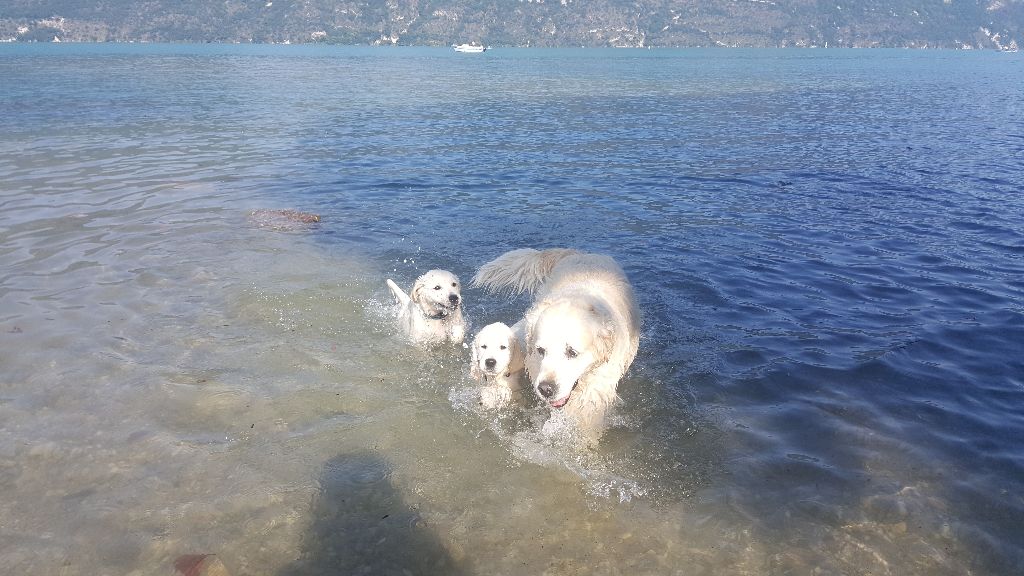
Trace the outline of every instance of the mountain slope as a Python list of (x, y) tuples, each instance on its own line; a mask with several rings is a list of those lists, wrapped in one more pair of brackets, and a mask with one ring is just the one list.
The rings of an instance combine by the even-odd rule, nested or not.
[(340, 0), (140, 0), (0, 0), (0, 40), (33, 41), (150, 41), (221, 42), (328, 42), (358, 44), (444, 45), (473, 40), (497, 46), (808, 46), (984, 48), (1009, 49), (1024, 44), (1024, 0), (831, 0), (410, 0), (364, 1)]

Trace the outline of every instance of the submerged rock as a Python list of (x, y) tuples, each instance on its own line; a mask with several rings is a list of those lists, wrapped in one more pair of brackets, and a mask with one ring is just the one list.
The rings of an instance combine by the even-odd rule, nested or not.
[(289, 209), (259, 209), (249, 212), (249, 220), (258, 227), (281, 231), (300, 231), (309, 229), (321, 221), (320, 216), (316, 214)]
[(182, 556), (175, 560), (174, 565), (175, 569), (183, 576), (230, 576), (230, 573), (224, 565), (215, 555), (209, 554), (201, 554), (197, 555), (188, 555)]

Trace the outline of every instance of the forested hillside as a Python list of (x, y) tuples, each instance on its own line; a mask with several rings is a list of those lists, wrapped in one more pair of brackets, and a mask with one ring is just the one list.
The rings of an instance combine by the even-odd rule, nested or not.
[(0, 0), (0, 41), (134, 41), (213, 42), (325, 42), (350, 44), (443, 45), (474, 40), (494, 46), (678, 46), (781, 47), (785, 46), (918, 47), (1013, 49), (1024, 43), (1024, 0), (447, 0), (397, 0), (375, 1), (327, 0)]

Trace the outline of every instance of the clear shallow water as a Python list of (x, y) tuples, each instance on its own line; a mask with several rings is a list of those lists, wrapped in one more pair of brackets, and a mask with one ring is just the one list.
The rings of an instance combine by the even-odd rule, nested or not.
[[(497, 50), (473, 57), (435, 49), (101, 45), (0, 47), (0, 463), (0, 563), (16, 573), (166, 573), (181, 554), (216, 553), (235, 574), (399, 573), (490, 574), (803, 574), (1008, 574), (1022, 571), (1024, 436), (1024, 221), (1023, 60), (1016, 54), (886, 51), (617, 51)], [(615, 255), (634, 282), (645, 315), (640, 355), (619, 390), (624, 401), (597, 451), (579, 452), (562, 446), (528, 398), (504, 414), (476, 409), (463, 349), (432, 356), (410, 348), (393, 334), (385, 276), (407, 285), (422, 269), (444, 266), (468, 279), (479, 265), (507, 248), (573, 246)], [(280, 232), (252, 226), (247, 211), (264, 207), (312, 210), (324, 218), (314, 229)], [(467, 312), (475, 326), (515, 318), (527, 305), (467, 290)]]

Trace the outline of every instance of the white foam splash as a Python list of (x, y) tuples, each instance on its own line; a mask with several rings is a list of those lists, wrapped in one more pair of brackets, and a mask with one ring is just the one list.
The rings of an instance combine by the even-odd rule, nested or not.
[(554, 469), (566, 470), (579, 479), (586, 494), (602, 500), (626, 503), (648, 495), (648, 489), (637, 480), (630, 477), (633, 471), (626, 460), (613, 454), (604, 454), (590, 446), (572, 418), (563, 411), (550, 411), (542, 407), (524, 407), (520, 401), (497, 410), (484, 408), (480, 403), (480, 387), (467, 379), (460, 385), (456, 385), (449, 391), (449, 400), (455, 409), (469, 414), (483, 426), (480, 432), (489, 429), (517, 460)]

